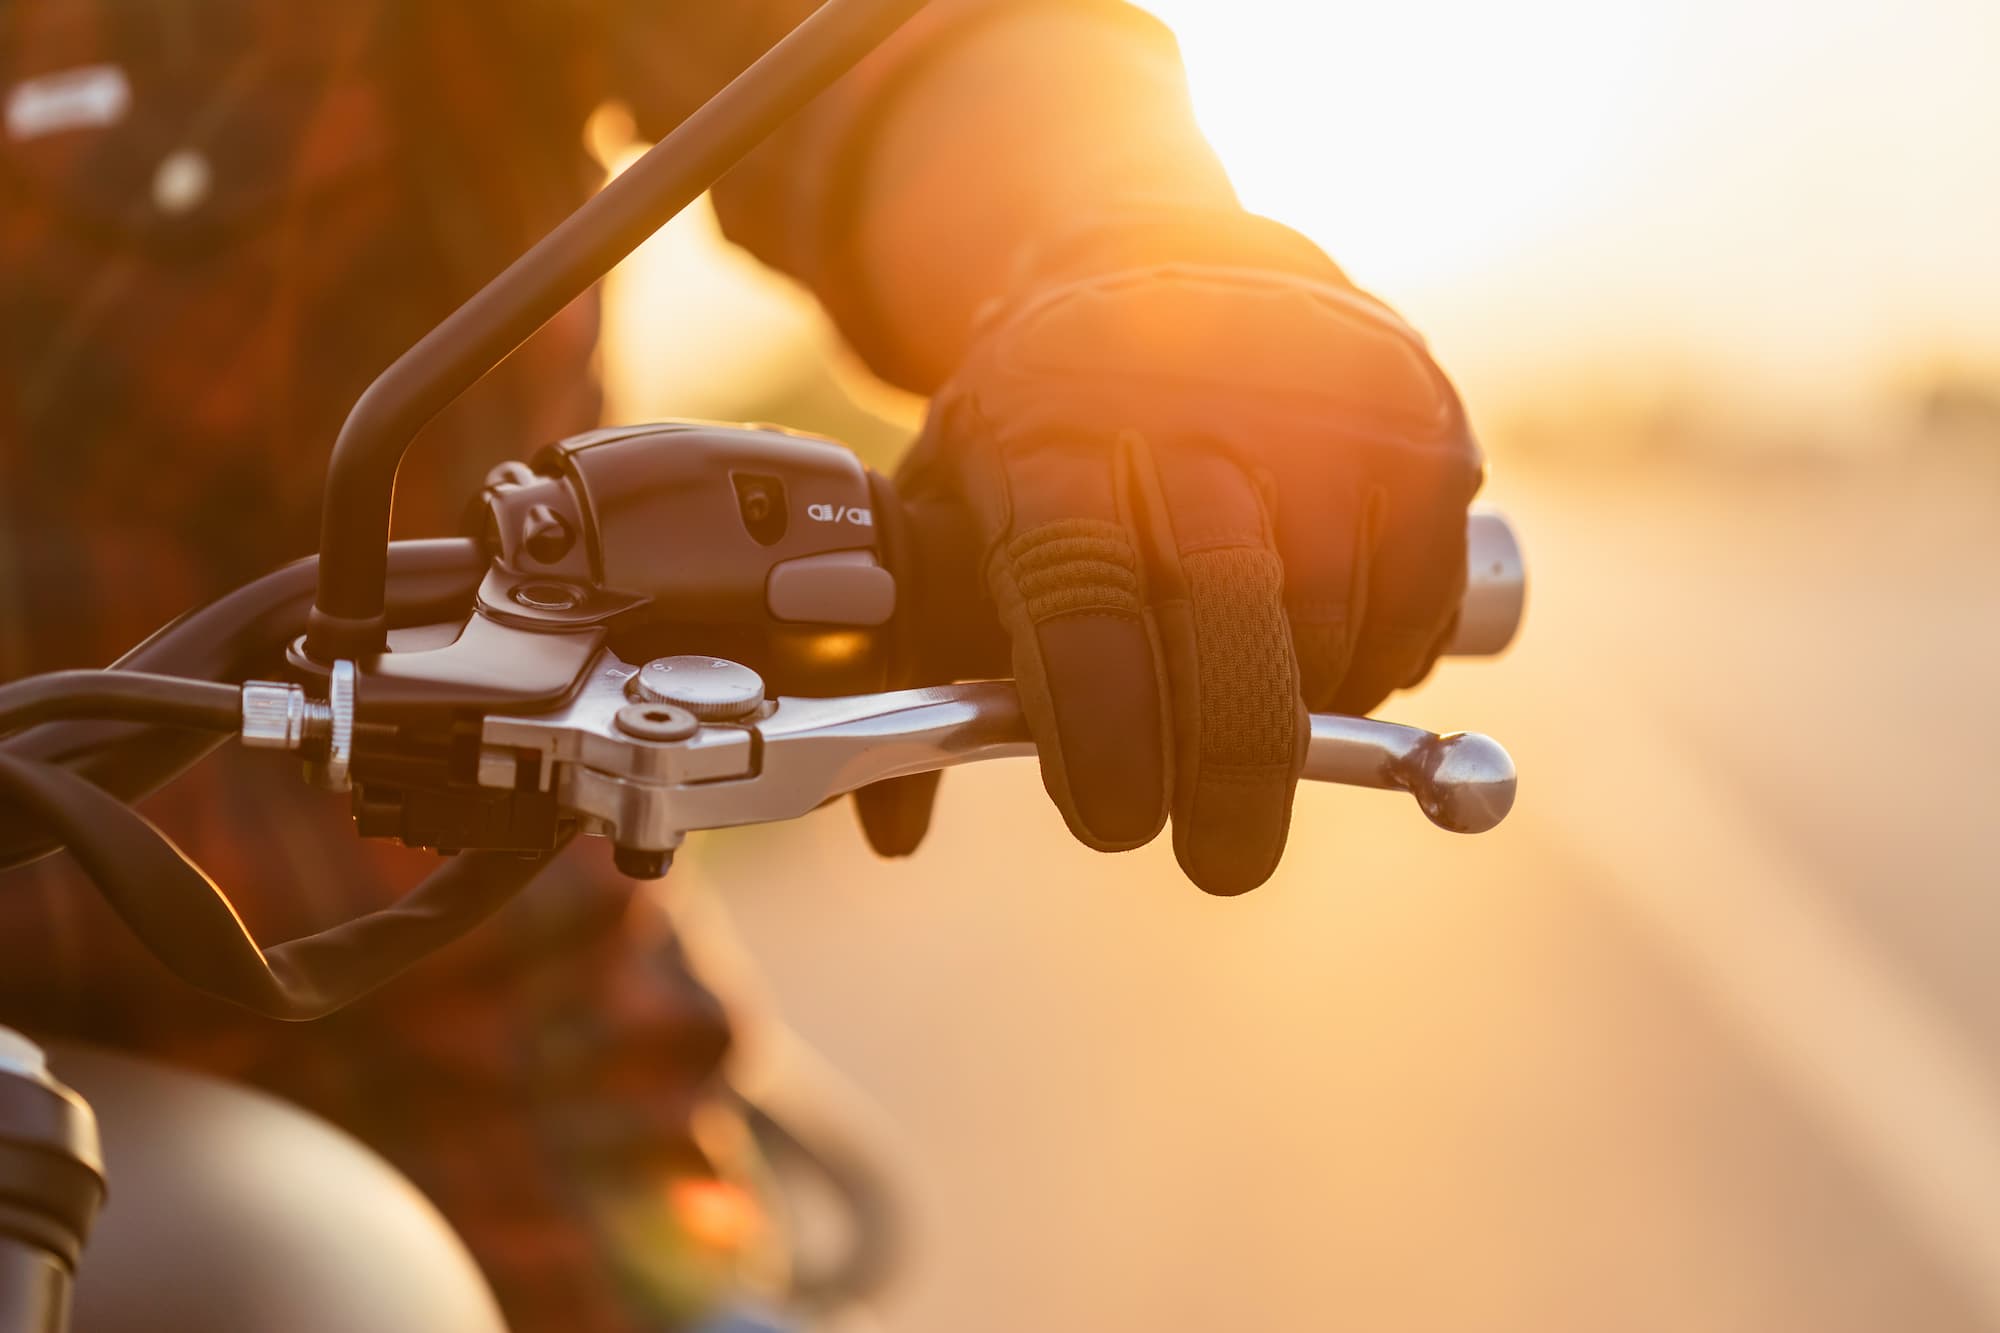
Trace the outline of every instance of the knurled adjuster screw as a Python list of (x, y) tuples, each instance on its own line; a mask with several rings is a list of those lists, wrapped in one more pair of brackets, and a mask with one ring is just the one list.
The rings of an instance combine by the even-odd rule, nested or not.
[(334, 716), (330, 703), (309, 698), (301, 685), (283, 682), (251, 681), (242, 686), (241, 704), (242, 720), (240, 734), (242, 745), (251, 748), (297, 751), (331, 740)]

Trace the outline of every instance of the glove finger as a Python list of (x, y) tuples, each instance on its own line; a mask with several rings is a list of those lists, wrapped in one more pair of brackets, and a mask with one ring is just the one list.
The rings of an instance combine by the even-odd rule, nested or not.
[(1350, 477), (1330, 479), (1325, 486), (1296, 486), (1274, 493), (1273, 524), (1286, 578), (1286, 605), (1299, 669), (1302, 696), (1309, 710), (1329, 710), (1348, 674), (1368, 607), (1370, 564), (1384, 534), (1387, 498), (1380, 490)]
[(1366, 613), (1362, 616), (1351, 661), (1332, 701), (1338, 711), (1363, 715), (1381, 704), (1393, 691), (1414, 685), (1426, 675), (1442, 649), (1463, 594), (1466, 577), (1465, 511), (1471, 493), (1455, 487), (1448, 495), (1435, 488), (1446, 483), (1441, 479), (1434, 487), (1402, 486), (1392, 495), (1384, 492), (1384, 533), (1367, 570)]
[(1011, 640), (1013, 668), (1029, 728), (1038, 745), (1044, 784), (1076, 838), (1101, 851), (1127, 850), (1150, 842), (1166, 822), (1169, 797), (1168, 720), (1155, 630), (1145, 600), (1131, 498), (1129, 447), (1047, 437), (1009, 444), (1000, 461), (1008, 499), (1009, 535), (989, 556), (988, 582)]
[(1151, 599), (1162, 645), (1173, 709), (1175, 772), (1173, 811), (1175, 851), (1184, 871), (1205, 892), (1238, 895), (1268, 880), (1282, 856), (1308, 731), (1294, 650), (1284, 606), (1284, 573), (1261, 490), (1242, 466), (1224, 451), (1192, 443), (1165, 446), (1154, 452), (1150, 471), (1154, 486), (1147, 527)]
[(942, 774), (930, 771), (875, 783), (854, 792), (855, 808), (867, 841), (878, 855), (889, 858), (907, 857), (915, 852), (928, 831)]

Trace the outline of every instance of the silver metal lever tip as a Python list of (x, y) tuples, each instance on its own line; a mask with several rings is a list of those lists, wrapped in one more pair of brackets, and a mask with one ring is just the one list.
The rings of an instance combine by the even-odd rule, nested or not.
[(1498, 742), (1477, 733), (1455, 733), (1438, 737), (1418, 753), (1409, 788), (1428, 817), (1436, 826), (1456, 833), (1475, 834), (1491, 830), (1505, 820), (1515, 801), (1518, 775), (1512, 758)]

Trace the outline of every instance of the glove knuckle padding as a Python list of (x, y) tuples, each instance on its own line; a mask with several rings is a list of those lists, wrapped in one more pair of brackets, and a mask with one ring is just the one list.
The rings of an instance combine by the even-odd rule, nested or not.
[(1127, 529), (1113, 522), (1074, 518), (1046, 523), (1012, 538), (1003, 550), (1007, 573), (1029, 621), (1038, 623), (1065, 614), (1087, 611), (1139, 614), (1141, 607), (1138, 555)]
[(1292, 426), (1360, 428), (1410, 442), (1442, 439), (1452, 433), (1456, 397), (1415, 334), (1377, 303), (1356, 292), (1284, 274), (1221, 267), (1173, 265), (1075, 283), (1021, 308), (990, 334), (976, 375), (978, 400), (991, 416), (1022, 425), (1041, 426), (1114, 405), (1123, 426), (1158, 437), (1196, 432), (1220, 439), (1259, 420), (1288, 420)]

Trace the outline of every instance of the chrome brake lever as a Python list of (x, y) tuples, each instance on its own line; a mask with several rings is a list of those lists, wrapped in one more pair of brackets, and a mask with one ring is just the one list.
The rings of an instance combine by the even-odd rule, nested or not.
[[(487, 717), (483, 725), (479, 781), (502, 790), (529, 784), (547, 791), (590, 832), (612, 838), (625, 861), (662, 864), (690, 831), (785, 821), (873, 782), (985, 760), (1035, 753), (1012, 682), (974, 683), (842, 698), (763, 700), (761, 683), (744, 667), (710, 658), (673, 658), (636, 669), (606, 651), (580, 693), (562, 710), (540, 715)], [(1304, 774), (1310, 780), (1410, 792), (1435, 825), (1458, 833), (1486, 832), (1503, 820), (1513, 803), (1517, 774), (1505, 749), (1483, 735), (1442, 735), (1365, 718), (1315, 715)]]

